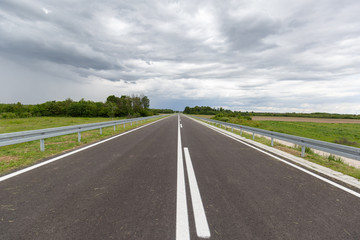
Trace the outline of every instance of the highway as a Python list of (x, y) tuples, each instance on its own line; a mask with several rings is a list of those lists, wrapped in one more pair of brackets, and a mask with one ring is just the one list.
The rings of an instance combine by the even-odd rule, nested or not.
[(184, 116), (175, 115), (102, 143), (67, 156), (27, 172), (0, 181), (0, 239), (154, 239), (158, 240), (237, 239), (360, 239), (360, 198), (239, 142), (227, 137)]

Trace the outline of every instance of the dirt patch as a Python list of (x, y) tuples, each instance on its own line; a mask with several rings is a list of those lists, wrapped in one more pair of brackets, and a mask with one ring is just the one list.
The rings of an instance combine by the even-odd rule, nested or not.
[(321, 118), (312, 118), (292, 117), (280, 117), (262, 116), (253, 116), (252, 119), (256, 121), (278, 121), (297, 122), (305, 122), (324, 123), (349, 123), (360, 124), (360, 120), (356, 119), (341, 119)]
[(284, 152), (291, 154), (295, 156), (301, 156), (301, 153), (298, 151), (294, 149), (291, 149), (285, 146), (275, 146), (273, 147)]
[(16, 160), (20, 159), (19, 158), (15, 156), (0, 156), (0, 162), (8, 162)]
[(216, 115), (191, 115), (197, 117), (205, 118), (209, 119), (215, 116)]

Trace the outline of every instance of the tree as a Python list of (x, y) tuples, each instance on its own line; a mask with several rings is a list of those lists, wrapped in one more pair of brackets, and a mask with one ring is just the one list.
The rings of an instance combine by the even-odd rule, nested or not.
[(141, 99), (141, 102), (144, 108), (145, 109), (149, 109), (150, 105), (150, 101), (147, 96), (143, 96)]

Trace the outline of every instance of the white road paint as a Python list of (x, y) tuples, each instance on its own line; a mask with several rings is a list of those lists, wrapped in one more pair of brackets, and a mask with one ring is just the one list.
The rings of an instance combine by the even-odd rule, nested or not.
[(184, 169), (182, 149), (181, 139), (180, 122), (180, 116), (178, 116), (178, 134), (177, 157), (177, 191), (176, 214), (176, 240), (190, 240), (189, 229), (188, 213), (187, 204), (186, 193), (185, 182)]
[(128, 131), (126, 132), (112, 137), (93, 144), (87, 146), (73, 151), (59, 156), (40, 163), (34, 165), (29, 167), (1, 177), (0, 178), (0, 182), (11, 178), (40, 167), (48, 164), (66, 157), (85, 150), (95, 146), (114, 139), (127, 134), (145, 127), (155, 123), (164, 119), (166, 118), (163, 118), (158, 120), (142, 126)]
[[(272, 154), (252, 145), (245, 142), (231, 135), (231, 133), (223, 132), (221, 130), (214, 127), (210, 125), (204, 123), (203, 125), (204, 125), (224, 135), (237, 141), (241, 143), (265, 154), (284, 163), (293, 167), (297, 169), (329, 184), (349, 193), (359, 198), (360, 198), (360, 193), (357, 192), (343, 186), (328, 179), (314, 173), (295, 164), (291, 163)], [(195, 120), (191, 118), (192, 120), (197, 121)]]
[(189, 151), (187, 147), (185, 147), (184, 150), (186, 166), (188, 177), (190, 189), (192, 203), (194, 216), (195, 220), (195, 224), (196, 228), (197, 236), (203, 238), (209, 238), (210, 236), (210, 232), (203, 205), (201, 198), (201, 197), (193, 167)]

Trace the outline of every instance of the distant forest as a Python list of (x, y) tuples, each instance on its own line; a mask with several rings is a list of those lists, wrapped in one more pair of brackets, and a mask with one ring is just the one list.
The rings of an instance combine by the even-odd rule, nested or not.
[(58, 116), (81, 117), (128, 117), (128, 118), (144, 116), (149, 116), (162, 113), (173, 113), (173, 111), (169, 109), (150, 109), (150, 101), (147, 96), (125, 96), (117, 97), (113, 95), (106, 98), (106, 102), (99, 102), (87, 101), (83, 99), (79, 101), (74, 101), (69, 98), (64, 101), (49, 101), (41, 104), (31, 105), (24, 105), (19, 102), (15, 104), (0, 104), (0, 118), (20, 118), (44, 116)]
[(226, 110), (227, 109), (219, 108), (215, 109), (208, 106), (199, 106), (191, 107), (187, 106), (182, 113), (187, 114), (209, 115), (228, 116), (239, 115), (248, 117), (255, 116), (267, 116), (290, 117), (297, 117), (320, 118), (326, 118), (349, 119), (360, 119), (360, 115), (350, 114), (346, 114), (324, 113), (319, 112), (313, 113), (273, 113), (251, 112), (246, 112)]
[(223, 107), (217, 108), (212, 108), (208, 106), (198, 106), (192, 107), (186, 106), (183, 112), (185, 114), (210, 115), (216, 115), (220, 114), (225, 115), (236, 115), (240, 114), (246, 116), (250, 116), (254, 113), (252, 112), (250, 113), (248, 112), (234, 111), (230, 110), (221, 108)]

